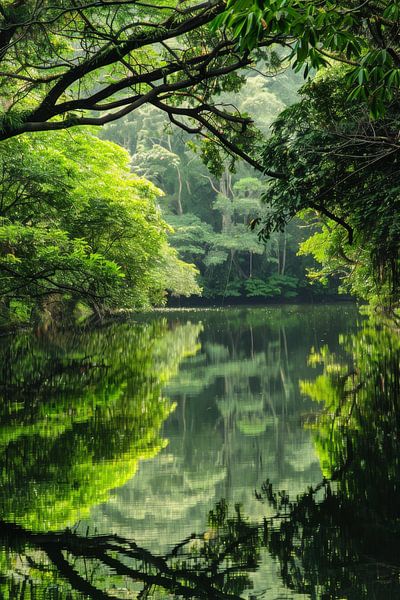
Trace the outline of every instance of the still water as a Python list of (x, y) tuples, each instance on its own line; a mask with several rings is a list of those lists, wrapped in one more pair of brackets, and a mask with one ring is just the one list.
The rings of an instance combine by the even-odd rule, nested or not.
[(354, 305), (301, 306), (169, 312), (78, 330), (25, 333), (0, 338), (0, 509), (0, 598), (105, 598), (346, 599), (400, 598), (400, 524), (399, 383), (400, 333), (361, 316)]

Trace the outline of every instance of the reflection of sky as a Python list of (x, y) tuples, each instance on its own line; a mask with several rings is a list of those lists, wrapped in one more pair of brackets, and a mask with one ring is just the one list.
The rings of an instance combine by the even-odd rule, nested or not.
[(163, 552), (193, 532), (202, 532), (207, 526), (208, 511), (224, 496), (232, 506), (238, 502), (242, 504), (244, 513), (253, 519), (257, 520), (270, 513), (269, 508), (255, 499), (254, 491), (260, 488), (267, 477), (276, 484), (279, 489), (285, 489), (295, 496), (309, 485), (320, 481), (321, 474), (309, 431), (304, 430), (293, 421), (273, 430), (269, 429), (260, 436), (246, 436), (235, 430), (227, 432), (226, 437), (221, 429), (211, 434), (200, 427), (197, 432), (189, 432), (190, 442), (194, 447), (189, 458), (185, 452), (188, 442), (179, 435), (171, 436), (168, 447), (153, 460), (141, 463), (136, 476), (124, 486), (114, 491), (109, 502), (92, 510), (91, 521), (101, 531), (111, 530), (131, 538), (155, 552)]
[[(88, 523), (99, 531), (112, 531), (127, 536), (156, 553), (162, 553), (192, 533), (206, 531), (208, 513), (221, 498), (226, 498), (229, 504), (242, 503), (244, 515), (255, 521), (272, 514), (270, 508), (256, 499), (254, 493), (268, 477), (277, 489), (285, 490), (293, 497), (321, 480), (321, 472), (309, 429), (304, 424), (316, 407), (306, 398), (301, 396), (298, 383), (300, 379), (315, 376), (317, 371), (306, 363), (311, 347), (321, 340), (336, 348), (339, 333), (354, 323), (353, 313), (341, 307), (325, 308), (325, 312), (302, 307), (298, 316), (292, 314), (290, 323), (280, 327), (273, 310), (267, 311), (272, 318), (257, 319), (249, 325), (245, 320), (227, 319), (215, 329), (213, 313), (202, 315), (204, 330), (201, 336), (201, 351), (184, 362), (178, 375), (167, 385), (166, 394), (177, 403), (177, 408), (165, 424), (163, 434), (169, 441), (167, 448), (151, 461), (142, 462), (135, 477), (121, 488), (114, 490), (109, 501), (93, 509)], [(280, 586), (276, 565), (264, 553), (262, 570), (252, 575), (257, 590), (269, 590), (268, 599), (305, 597), (291, 595)], [(181, 319), (189, 318), (187, 312)], [(247, 313), (258, 313), (253, 309)]]
[[(244, 513), (256, 519), (268, 513), (268, 507), (257, 502), (254, 493), (268, 477), (278, 489), (285, 489), (294, 497), (309, 486), (320, 481), (321, 475), (310, 432), (303, 424), (315, 408), (309, 400), (300, 395), (298, 380), (316, 373), (307, 363), (308, 353), (315, 340), (325, 339), (337, 346), (338, 325), (353, 321), (351, 308), (348, 316), (343, 307), (316, 309), (301, 307), (299, 315), (290, 313), (291, 323), (279, 327), (278, 311), (261, 309), (241, 311), (239, 320), (234, 310), (230, 322), (229, 311), (224, 313), (225, 319), (215, 327), (215, 313), (202, 313), (201, 318), (204, 328), (201, 338), (201, 350), (184, 362), (177, 376), (169, 382), (165, 393), (177, 403), (177, 408), (166, 423), (163, 434), (169, 441), (167, 448), (153, 460), (142, 462), (136, 476), (123, 487), (114, 491), (109, 502), (93, 509), (90, 521), (99, 531), (110, 530), (129, 536), (156, 552), (161, 552), (195, 531), (200, 532), (206, 528), (208, 512), (222, 496), (232, 503), (242, 503)], [(186, 312), (182, 314), (182, 320), (194, 317)], [(256, 322), (245, 322), (249, 314)]]

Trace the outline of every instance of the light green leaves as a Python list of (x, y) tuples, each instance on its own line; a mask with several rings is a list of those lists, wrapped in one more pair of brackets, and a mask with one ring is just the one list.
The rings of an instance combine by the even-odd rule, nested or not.
[(146, 306), (163, 300), (168, 278), (161, 276), (160, 258), (164, 253), (168, 260), (169, 269), (180, 268), (180, 289), (184, 288), (186, 273), (189, 291), (198, 291), (194, 270), (178, 259), (167, 243), (168, 225), (163, 221), (155, 201), (163, 193), (149, 181), (130, 172), (130, 154), (113, 143), (99, 140), (89, 129), (65, 133), (48, 134), (19, 138), (3, 144), (0, 149), (0, 159), (3, 175), (0, 191), (2, 219), (0, 223), (0, 283), (1, 295), (6, 307), (15, 297), (39, 308), (52, 296), (52, 304), (84, 302), (99, 312), (121, 307), (130, 308)]

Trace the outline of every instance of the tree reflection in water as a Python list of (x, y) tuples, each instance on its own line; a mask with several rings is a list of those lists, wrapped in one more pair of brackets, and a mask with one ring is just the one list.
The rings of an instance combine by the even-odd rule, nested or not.
[(201, 325), (188, 323), (171, 329), (163, 319), (138, 328), (128, 323), (109, 326), (88, 332), (58, 332), (52, 337), (47, 334), (44, 339), (27, 334), (6, 341), (0, 345), (0, 509), (3, 520), (16, 522), (33, 531), (57, 530), (72, 525), (87, 514), (92, 506), (107, 499), (110, 490), (123, 484), (134, 475), (139, 461), (155, 456), (168, 442), (159, 436), (160, 426), (175, 407), (162, 393), (163, 386), (176, 373), (183, 358), (196, 352)]
[(4, 598), (69, 598), (86, 596), (92, 598), (198, 598), (235, 599), (251, 596), (252, 574), (262, 566), (262, 555), (266, 552), (276, 560), (282, 580), (289, 590), (318, 599), (387, 599), (400, 597), (400, 405), (400, 339), (397, 333), (368, 320), (359, 332), (342, 338), (342, 346), (348, 353), (347, 359), (339, 358), (326, 348), (310, 354), (310, 363), (323, 365), (323, 372), (312, 381), (301, 381), (302, 392), (324, 406), (317, 423), (311, 425), (324, 476), (320, 484), (293, 499), (268, 481), (255, 493), (258, 500), (273, 509), (273, 516), (256, 523), (244, 516), (245, 507), (230, 507), (222, 500), (211, 510), (205, 531), (183, 540), (163, 556), (158, 556), (120, 536), (81, 535), (74, 531), (42, 533), (3, 521), (0, 528), (3, 545), (0, 560), (4, 573), (19, 573), (4, 578), (0, 584)]

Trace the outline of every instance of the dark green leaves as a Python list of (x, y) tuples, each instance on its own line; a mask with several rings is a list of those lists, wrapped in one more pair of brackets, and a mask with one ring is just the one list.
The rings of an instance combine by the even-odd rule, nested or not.
[(319, 70), (336, 60), (353, 65), (354, 70), (343, 80), (349, 91), (349, 101), (361, 100), (369, 103), (371, 115), (376, 118), (384, 114), (387, 105), (399, 91), (399, 79), (396, 73), (400, 63), (399, 16), (399, 7), (397, 3), (389, 3), (385, 6), (371, 5), (366, 6), (362, 3), (358, 6), (346, 1), (340, 3), (328, 2), (322, 3), (291, 0), (273, 1), (261, 5), (253, 0), (230, 0), (225, 11), (214, 23), (214, 27), (227, 27), (238, 43), (239, 48), (249, 50), (274, 43), (281, 43), (286, 47), (291, 48), (290, 58), (294, 69), (298, 71), (304, 69), (304, 76), (307, 77), (310, 69)]

